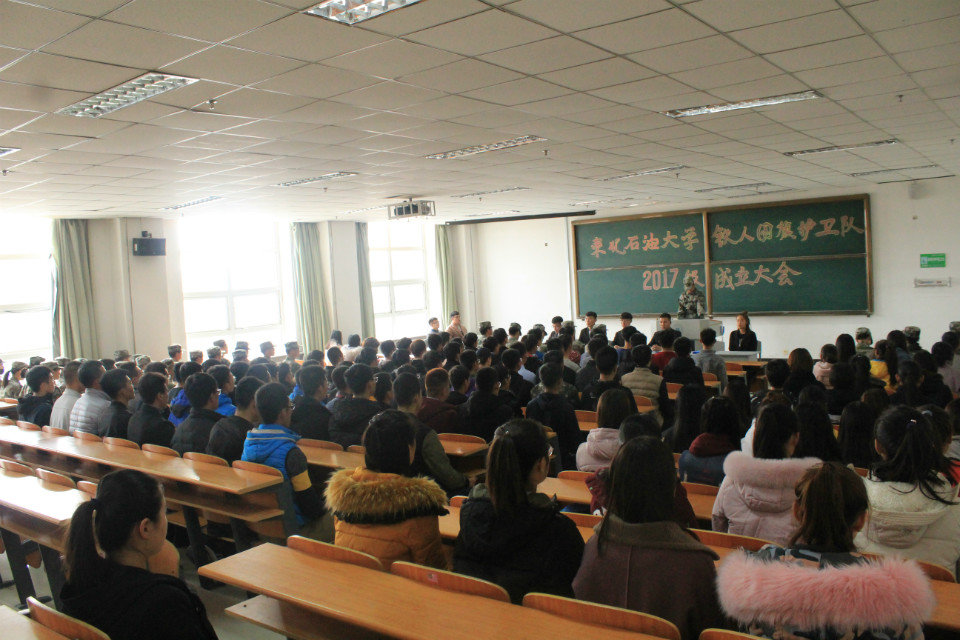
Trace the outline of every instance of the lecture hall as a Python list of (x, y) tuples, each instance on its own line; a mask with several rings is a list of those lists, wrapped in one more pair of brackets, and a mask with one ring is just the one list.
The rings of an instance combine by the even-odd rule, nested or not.
[(0, 635), (5, 640), (297, 640), (537, 638), (665, 640), (912, 640), (960, 637), (960, 308), (952, 288), (960, 263), (960, 0), (0, 0), (0, 384)]

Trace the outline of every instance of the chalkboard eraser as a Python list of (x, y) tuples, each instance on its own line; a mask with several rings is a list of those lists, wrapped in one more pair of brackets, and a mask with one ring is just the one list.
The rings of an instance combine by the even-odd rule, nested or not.
[(914, 287), (952, 287), (952, 278), (948, 277), (949, 278), (942, 278), (926, 279), (914, 278)]

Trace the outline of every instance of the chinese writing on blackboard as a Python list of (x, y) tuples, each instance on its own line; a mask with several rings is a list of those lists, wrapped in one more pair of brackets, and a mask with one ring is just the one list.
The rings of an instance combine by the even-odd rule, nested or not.
[(739, 287), (752, 286), (762, 282), (770, 283), (779, 286), (794, 286), (792, 277), (802, 275), (800, 271), (789, 266), (786, 261), (782, 261), (775, 271), (760, 264), (751, 270), (741, 264), (736, 271), (731, 267), (718, 267), (715, 272), (714, 289), (726, 289), (734, 290)]
[(668, 229), (662, 237), (651, 232), (642, 236), (639, 234), (626, 237), (626, 243), (621, 247), (624, 238), (619, 237), (605, 241), (602, 237), (595, 236), (591, 242), (590, 253), (596, 258), (609, 253), (624, 255), (632, 251), (640, 251), (647, 252), (673, 248), (679, 249), (681, 245), (688, 251), (693, 251), (695, 245), (700, 243), (699, 235), (696, 227), (686, 227), (679, 235)]
[(746, 225), (743, 225), (738, 237), (734, 240), (734, 231), (718, 224), (714, 228), (711, 237), (716, 247), (721, 248), (727, 245), (737, 245), (743, 242), (760, 242), (794, 240), (805, 242), (811, 237), (826, 237), (835, 236), (844, 237), (848, 234), (853, 233), (864, 234), (864, 229), (856, 226), (853, 216), (839, 216), (840, 227), (836, 228), (838, 220), (834, 217), (825, 218), (815, 222), (811, 217), (799, 222), (795, 229), (792, 222), (788, 220), (781, 220), (774, 226), (772, 222), (767, 221), (759, 223), (751, 236)]

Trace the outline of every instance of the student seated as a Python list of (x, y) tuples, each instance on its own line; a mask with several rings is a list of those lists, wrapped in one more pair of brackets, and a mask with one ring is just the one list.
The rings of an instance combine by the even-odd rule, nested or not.
[(4, 375), (2, 379), (2, 391), (0, 391), (0, 397), (8, 399), (18, 399), (23, 395), (24, 391), (23, 379), (28, 370), (28, 363), (20, 361), (15, 361), (11, 364), (11, 368)]
[(373, 555), (388, 568), (395, 561), (402, 560), (433, 567), (446, 569), (447, 563), (440, 538), (438, 516), (446, 514), (447, 497), (442, 488), (429, 478), (413, 477), (412, 465), (416, 459), (417, 436), (413, 418), (399, 410), (387, 410), (373, 418), (363, 435), (362, 442), (365, 450), (363, 467), (341, 470), (332, 475), (325, 491), (327, 507), (333, 513), (335, 525), (335, 544)]
[(483, 438), (487, 442), (491, 442), (496, 428), (513, 418), (513, 412), (510, 406), (504, 403), (498, 395), (500, 388), (499, 376), (496, 370), (490, 366), (479, 371), (476, 378), (477, 389), (459, 409), (461, 422), (465, 433)]
[(171, 442), (171, 447), (178, 451), (181, 455), (191, 451), (201, 453), (206, 451), (210, 433), (213, 427), (223, 416), (216, 411), (220, 401), (220, 394), (215, 379), (209, 374), (200, 372), (191, 375), (186, 381), (184, 390), (192, 406), (187, 418), (177, 428)]
[(698, 353), (693, 355), (692, 358), (699, 369), (704, 373), (711, 373), (717, 376), (720, 386), (721, 394), (726, 388), (728, 379), (725, 360), (716, 354), (715, 348), (716, 342), (716, 331), (710, 327), (703, 329), (700, 333), (700, 342), (702, 347)]
[(417, 417), (424, 425), (438, 433), (461, 433), (462, 429), (457, 408), (446, 401), (450, 393), (450, 377), (448, 372), (440, 366), (427, 372), (424, 381), (426, 394), (417, 413)]
[(172, 638), (195, 640), (215, 640), (217, 636), (207, 618), (203, 603), (180, 578), (151, 572), (151, 562), (169, 548), (165, 539), (167, 531), (166, 506), (162, 490), (156, 479), (136, 470), (118, 470), (104, 476), (98, 486), (97, 497), (78, 506), (71, 520), (66, 542), (64, 568), (66, 582), (61, 593), (63, 612), (97, 628), (114, 640), (168, 640)]
[[(559, 394), (565, 397), (570, 404), (576, 409), (581, 408), (581, 400), (580, 393), (575, 386), (565, 381), (562, 375), (561, 380)], [(547, 364), (555, 364), (562, 367), (563, 357), (561, 351), (548, 351), (543, 357), (541, 367)], [(545, 391), (542, 380), (534, 385), (530, 392), (531, 399), (536, 397)], [(565, 367), (560, 371), (566, 371)]]
[(506, 589), (514, 603), (520, 603), (527, 592), (541, 592), (570, 597), (574, 596), (571, 583), (581, 562), (584, 545), (581, 535), (573, 521), (560, 513), (558, 505), (546, 495), (537, 492), (537, 487), (548, 475), (550, 449), (542, 425), (532, 420), (514, 419), (498, 428), (487, 456), (487, 483), (475, 486), (460, 511), (460, 532), (454, 552), (454, 571), (493, 582)]
[(293, 508), (300, 535), (327, 542), (333, 539), (332, 522), (324, 510), (320, 494), (311, 482), (306, 456), (296, 443), (301, 437), (290, 428), (292, 409), (285, 386), (274, 382), (262, 386), (255, 392), (255, 404), (262, 424), (246, 433), (241, 460), (270, 466), (280, 471), (285, 483), (289, 482), (293, 497)]
[(214, 377), (220, 393), (216, 412), (223, 416), (230, 416), (234, 415), (236, 408), (233, 402), (232, 397), (235, 386), (235, 378), (227, 365), (220, 364), (214, 366), (207, 370), (207, 373)]
[(333, 408), (329, 426), (330, 439), (345, 448), (359, 444), (371, 418), (382, 411), (383, 407), (377, 402), (370, 399), (376, 388), (373, 369), (363, 364), (354, 364), (344, 373), (345, 383), (352, 395), (337, 400)]
[(674, 453), (681, 453), (691, 447), (693, 441), (702, 433), (701, 421), (702, 409), (706, 399), (706, 389), (700, 385), (686, 385), (679, 390), (674, 406), (673, 423), (662, 432), (663, 439), (671, 448)]
[(621, 384), (617, 377), (618, 355), (615, 348), (608, 346), (604, 346), (597, 351), (596, 364), (599, 374), (598, 380), (586, 388), (583, 394), (581, 402), (582, 408), (586, 410), (597, 410), (597, 404), (600, 397), (604, 392), (610, 389), (622, 389), (627, 395), (633, 412), (637, 411), (635, 400), (629, 390)]
[(721, 626), (723, 622), (714, 586), (716, 553), (701, 543), (674, 520), (674, 498), (677, 481), (672, 454), (667, 446), (654, 437), (640, 436), (625, 443), (618, 453), (610, 469), (608, 508), (595, 536), (587, 542), (581, 565), (573, 583), (574, 591), (578, 599), (645, 612), (668, 620), (678, 627), (682, 638), (697, 638), (703, 629)]
[(576, 459), (578, 447), (584, 442), (586, 435), (580, 428), (574, 408), (560, 392), (562, 384), (562, 365), (554, 364), (545, 364), (538, 370), (545, 391), (534, 398), (526, 405), (526, 417), (539, 422), (557, 433), (561, 468), (565, 470), (577, 470)]
[(672, 403), (669, 399), (665, 382), (661, 376), (653, 372), (649, 367), (652, 355), (650, 347), (646, 345), (635, 346), (631, 351), (631, 357), (634, 363), (634, 369), (621, 377), (621, 383), (635, 396), (647, 397), (651, 402), (655, 410), (653, 413), (659, 424), (663, 424), (666, 415), (672, 418)]
[(793, 402), (797, 401), (800, 393), (805, 387), (813, 385), (825, 388), (823, 384), (817, 380), (813, 373), (813, 360), (808, 350), (804, 348), (797, 348), (790, 352), (787, 362), (791, 372), (784, 383), (783, 390)]
[(463, 495), (469, 490), (471, 483), (467, 476), (454, 469), (435, 430), (423, 424), (417, 417), (423, 401), (420, 383), (414, 373), (399, 373), (393, 384), (393, 393), (398, 409), (412, 417), (416, 431), (416, 454), (412, 467), (412, 475), (420, 475), (432, 478), (444, 489), (449, 496)]
[(693, 343), (687, 338), (682, 337), (675, 340), (674, 347), (675, 357), (669, 361), (661, 371), (665, 382), (683, 384), (681, 385), (694, 384), (703, 385), (703, 372), (698, 368), (690, 355), (692, 351)]
[(960, 555), (960, 505), (958, 501), (959, 486), (952, 486), (947, 477), (948, 467), (928, 416), (914, 409), (904, 406), (893, 406), (880, 416), (876, 424), (876, 449), (882, 459), (873, 468), (869, 477), (864, 479), (870, 506), (866, 527), (856, 535), (857, 548), (864, 552), (907, 557), (937, 564), (954, 570)]
[(938, 371), (936, 361), (928, 351), (918, 350), (912, 354), (913, 362), (917, 364), (920, 369), (922, 380), (919, 389), (921, 394), (929, 399), (929, 403), (944, 408), (953, 398), (953, 394), (943, 377)]
[(170, 409), (169, 420), (174, 426), (178, 426), (188, 417), (191, 407), (191, 405), (185, 390), (185, 384), (187, 379), (195, 373), (201, 372), (202, 368), (198, 364), (191, 362), (184, 362), (176, 370), (176, 379), (178, 383), (178, 387), (171, 391), (172, 398), (169, 403)]
[(54, 397), (55, 384), (53, 372), (45, 366), (35, 366), (26, 373), (26, 384), (32, 393), (18, 400), (18, 413), (19, 419), (35, 424), (42, 427), (50, 424), (50, 420), (54, 405)]
[(176, 428), (166, 417), (168, 410), (168, 396), (166, 379), (159, 373), (147, 373), (142, 376), (138, 386), (138, 392), (142, 401), (139, 407), (132, 415), (128, 424), (127, 438), (141, 446), (145, 444), (151, 444), (169, 447)]
[(723, 464), (728, 454), (739, 449), (740, 444), (739, 429), (739, 415), (731, 399), (722, 396), (708, 399), (703, 406), (701, 414), (701, 433), (691, 443), (689, 449), (682, 452), (678, 464), (679, 476), (682, 481), (719, 486), (724, 478)]
[(107, 410), (101, 418), (98, 427), (98, 433), (104, 437), (113, 437), (127, 439), (128, 433), (128, 425), (131, 418), (131, 413), (128, 409), (128, 404), (135, 396), (134, 388), (131, 379), (123, 369), (117, 368), (104, 374), (101, 380), (101, 389), (110, 397), (111, 402)]
[(838, 348), (833, 344), (828, 343), (823, 345), (820, 352), (820, 359), (813, 365), (813, 373), (815, 378), (828, 389), (831, 388), (830, 381), (830, 376), (834, 366), (838, 363)]
[(814, 640), (836, 640), (842, 638), (905, 640), (923, 637), (922, 624), (932, 613), (935, 603), (929, 580), (915, 563), (897, 558), (871, 562), (857, 553), (853, 537), (863, 529), (870, 504), (860, 478), (851, 470), (836, 463), (823, 463), (807, 470), (796, 485), (796, 500), (792, 506), (798, 525), (783, 547), (768, 545), (756, 553), (736, 552), (727, 557), (720, 567), (717, 588), (723, 611), (747, 633), (768, 638), (806, 638)]
[(467, 400), (467, 393), (471, 383), (470, 373), (469, 370), (461, 365), (457, 365), (449, 369), (450, 389), (446, 402), (455, 406), (459, 406), (465, 404)]
[[(651, 359), (651, 368), (658, 373), (662, 374), (669, 362), (677, 356), (674, 350), (675, 341), (681, 337), (679, 333), (671, 329), (667, 329), (669, 330), (656, 332), (650, 343), (651, 349), (653, 349), (654, 354)], [(654, 340), (658, 341), (654, 345)]]
[(258, 389), (263, 386), (263, 382), (256, 378), (248, 377), (242, 379), (235, 385), (234, 394), (236, 405), (236, 412), (231, 416), (223, 417), (214, 424), (211, 430), (205, 453), (223, 458), (230, 464), (242, 457), (245, 440), (248, 432), (255, 428), (260, 422), (260, 416), (256, 408), (255, 395)]
[(751, 406), (753, 417), (756, 417), (766, 394), (770, 392), (783, 392), (783, 387), (790, 374), (790, 368), (786, 360), (780, 359), (775, 359), (767, 362), (763, 367), (764, 375), (767, 380), (767, 389), (754, 393), (751, 397)]
[(743, 311), (736, 316), (736, 321), (737, 329), (730, 333), (728, 351), (758, 351), (758, 343), (756, 334), (750, 328), (750, 318), (747, 311)]
[(576, 455), (577, 469), (581, 471), (594, 472), (602, 468), (608, 467), (620, 446), (619, 435), (619, 429), (622, 422), (629, 416), (637, 412), (630, 407), (628, 392), (621, 389), (608, 389), (601, 396), (597, 406), (597, 428), (590, 430), (587, 435), (586, 441), (578, 447)]
[(326, 375), (322, 366), (316, 365), (307, 365), (298, 371), (298, 377), (303, 394), (295, 400), (291, 421), (291, 429), (305, 438), (324, 440), (330, 440), (329, 425), (332, 415), (323, 403), (327, 396), (327, 388)]
[(796, 408), (799, 424), (799, 441), (792, 457), (798, 458), (811, 457), (819, 459), (825, 462), (832, 461), (839, 462), (842, 457), (839, 443), (834, 433), (832, 423), (826, 409), (820, 404), (809, 402), (800, 402)]
[(820, 461), (814, 458), (791, 459), (799, 438), (799, 426), (797, 417), (790, 407), (779, 403), (771, 403), (764, 406), (757, 420), (752, 456), (743, 452), (731, 452), (723, 463), (725, 474), (712, 510), (712, 529), (716, 531), (761, 538), (785, 545), (794, 531), (795, 523), (792, 510), (794, 486), (806, 470)]
[(50, 426), (61, 429), (69, 430), (71, 413), (74, 406), (86, 388), (79, 379), (79, 371), (81, 363), (75, 360), (67, 363), (62, 369), (63, 392), (55, 402), (50, 417)]
[(102, 416), (106, 413), (110, 405), (110, 397), (101, 389), (101, 380), (105, 372), (103, 365), (97, 360), (88, 360), (81, 365), (78, 372), (78, 377), (85, 389), (82, 395), (76, 402), (71, 410), (69, 428), (71, 433), (81, 431), (102, 435), (99, 431), (99, 427)]
[(588, 387), (599, 379), (599, 372), (596, 367), (596, 354), (599, 349), (606, 345), (605, 339), (601, 338), (592, 338), (586, 343), (586, 361), (582, 356), (580, 370), (577, 372), (575, 386), (581, 392), (585, 391)]

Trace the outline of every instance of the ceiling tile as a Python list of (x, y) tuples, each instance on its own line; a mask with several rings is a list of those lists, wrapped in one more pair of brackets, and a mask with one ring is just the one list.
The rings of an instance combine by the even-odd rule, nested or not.
[(158, 69), (178, 59), (196, 52), (209, 45), (199, 41), (158, 33), (143, 29), (101, 21), (95, 21), (86, 25), (44, 48), (45, 52), (131, 67), (145, 69)]
[(256, 88), (316, 98), (325, 98), (368, 86), (378, 83), (380, 79), (360, 74), (350, 71), (317, 64), (310, 64), (276, 76), (257, 84)]
[[(97, 137), (117, 131), (131, 125), (128, 123), (100, 118), (94, 119), (52, 114), (48, 114), (24, 127), (24, 131), (79, 136)], [(3, 128), (2, 117), (0, 117), (0, 128)], [(12, 112), (16, 113), (31, 113), (29, 112)]]
[(137, 103), (131, 106), (112, 112), (103, 118), (120, 121), (144, 123), (163, 116), (178, 112), (180, 108), (148, 101)]
[(670, 6), (663, 0), (605, 0), (602, 6), (592, 10), (585, 10), (582, 0), (522, 0), (509, 6), (507, 10), (563, 32), (571, 32), (616, 22), (666, 9)]
[(917, 71), (951, 65), (960, 58), (960, 42), (901, 53), (893, 56), (899, 65), (908, 71)]
[(495, 52), (481, 57), (489, 62), (529, 74), (539, 74), (584, 64), (611, 57), (605, 51), (583, 43), (568, 36), (559, 36)]
[(812, 87), (823, 88), (847, 84), (851, 78), (863, 81), (903, 74), (902, 70), (889, 56), (880, 57), (806, 71), (800, 71), (795, 73), (796, 78)]
[(230, 45), (261, 52), (314, 62), (387, 41), (383, 36), (313, 16), (298, 13), (265, 26), (229, 41)]
[(578, 93), (524, 104), (518, 108), (522, 110), (543, 115), (563, 116), (593, 109), (616, 106), (615, 103), (582, 93)]
[(769, 2), (765, 0), (701, 0), (684, 5), (684, 9), (721, 31), (731, 31), (774, 23), (836, 9), (836, 4), (831, 0), (807, 0), (803, 2)]
[(335, 124), (374, 113), (374, 111), (356, 106), (334, 102), (319, 100), (313, 103), (292, 111), (280, 114), (274, 118), (278, 120), (319, 124)]
[(841, 64), (885, 55), (883, 51), (870, 36), (862, 35), (824, 43), (775, 53), (766, 54), (765, 58), (788, 72), (792, 72)]
[(540, 75), (543, 80), (562, 85), (580, 91), (585, 91), (650, 77), (657, 74), (651, 70), (622, 58), (612, 58)]
[(572, 93), (568, 89), (533, 78), (524, 78), (518, 80), (487, 87), (465, 93), (464, 95), (481, 100), (487, 101), (502, 105), (511, 106), (542, 99), (551, 98)]
[(305, 106), (313, 102), (312, 98), (296, 96), (248, 88), (244, 88), (222, 96), (218, 98), (214, 108), (215, 113), (256, 118), (270, 117)]
[(853, 7), (849, 10), (852, 16), (869, 31), (877, 32), (935, 20), (960, 14), (960, 4), (952, 0), (928, 0), (924, 2), (906, 3), (895, 0), (877, 0), (877, 1)]
[(0, 80), (23, 83), (52, 88), (87, 92), (95, 94), (144, 74), (144, 70), (121, 67), (42, 53), (33, 53), (0, 72)]
[(141, 125), (137, 124), (98, 139), (88, 141), (78, 146), (76, 150), (84, 152), (129, 154), (138, 153), (161, 146), (173, 144), (196, 136), (195, 132), (167, 128), (149, 125)]
[(331, 100), (342, 103), (373, 109), (398, 109), (443, 96), (440, 92), (395, 82), (384, 82), (382, 83), (336, 96)]
[(408, 39), (430, 46), (470, 56), (474, 56), (547, 38), (556, 35), (556, 32), (523, 19), (495, 10), (489, 10), (441, 25), (410, 34)]
[(488, 111), (494, 109), (494, 105), (482, 101), (459, 96), (451, 95), (401, 109), (404, 114), (425, 118), (445, 119)]
[(678, 9), (671, 9), (642, 17), (577, 32), (575, 36), (618, 54), (624, 54), (636, 52), (715, 35), (716, 31)]
[(486, 5), (476, 0), (443, 0), (443, 2), (423, 2), (383, 14), (372, 20), (362, 23), (363, 29), (391, 36), (400, 36), (455, 20), (488, 9)]
[(591, 91), (592, 95), (622, 103), (635, 103), (642, 100), (682, 94), (691, 91), (689, 87), (666, 76), (660, 76)]
[(158, 95), (148, 101), (183, 108), (194, 108), (200, 106), (207, 109), (207, 105), (201, 105), (212, 99), (216, 99), (237, 89), (236, 85), (205, 80), (195, 82)]
[[(710, 93), (726, 101), (736, 101), (762, 97), (772, 96), (807, 90), (809, 86), (788, 75), (782, 75), (773, 77), (711, 89)], [(765, 109), (776, 109), (778, 105), (762, 108)]]
[(3, 108), (0, 108), (0, 131), (14, 129), (22, 126), (27, 123), (42, 117), (42, 114), (38, 112)]
[(933, 46), (960, 42), (960, 17), (953, 17), (885, 31), (875, 34), (877, 40), (890, 54), (927, 48)]
[(469, 59), (464, 59), (456, 62), (399, 78), (399, 80), (406, 83), (452, 93), (459, 93), (522, 78), (521, 74), (477, 60)]
[(294, 138), (305, 132), (315, 129), (316, 125), (310, 123), (290, 122), (283, 122), (272, 120), (259, 120), (230, 130), (231, 134), (260, 137), (263, 138)]
[(725, 36), (716, 35), (688, 42), (651, 49), (630, 55), (629, 58), (662, 73), (672, 73), (701, 67), (705, 62), (717, 64), (750, 57), (755, 54)]
[(0, 45), (26, 49), (36, 49), (67, 34), (88, 22), (88, 18), (67, 13), (4, 0), (0, 0)]
[(42, 6), (61, 11), (94, 17), (100, 17), (122, 5), (130, 0), (31, 0), (30, 4)]
[(261, 26), (287, 15), (290, 11), (259, 0), (204, 0), (200, 3), (193, 0), (135, 0), (104, 16), (107, 20), (167, 33), (214, 42), (218, 42)]
[(707, 90), (722, 86), (755, 80), (776, 75), (782, 73), (777, 67), (758, 56), (730, 62), (707, 66), (692, 70), (672, 74), (670, 78), (701, 90)]
[(237, 84), (248, 84), (258, 82), (301, 66), (302, 62), (276, 56), (257, 53), (223, 45), (217, 45), (164, 67), (162, 71), (191, 77)]
[(447, 64), (461, 59), (457, 55), (429, 47), (397, 40), (390, 41), (332, 58), (325, 61), (327, 65), (387, 79), (391, 79)]
[(843, 10), (836, 10), (805, 17), (734, 32), (730, 34), (737, 41), (758, 53), (771, 53), (854, 36), (863, 34), (862, 30)]
[(6, 108), (47, 112), (51, 112), (89, 97), (90, 94), (71, 91), (52, 89), (9, 83), (0, 81), (0, 105)]

